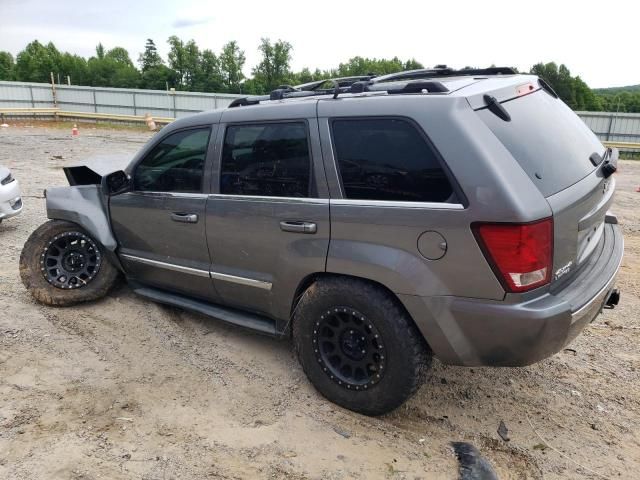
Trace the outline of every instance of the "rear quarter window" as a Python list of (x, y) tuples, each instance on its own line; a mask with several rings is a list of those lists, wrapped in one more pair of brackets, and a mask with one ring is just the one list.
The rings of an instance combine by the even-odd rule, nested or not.
[(507, 122), (499, 118), (487, 109), (477, 110), (478, 115), (507, 149), (546, 198), (576, 183), (596, 169), (589, 159), (592, 153), (596, 152), (602, 155), (605, 149), (596, 136), (573, 111), (561, 101), (541, 90), (534, 93), (501, 103), (511, 117), (511, 121)]
[(357, 119), (336, 119), (331, 122), (336, 161), (340, 175), (345, 198), (349, 199), (430, 202), (453, 202), (453, 189), (434, 151), (414, 125), (407, 120), (391, 118)]

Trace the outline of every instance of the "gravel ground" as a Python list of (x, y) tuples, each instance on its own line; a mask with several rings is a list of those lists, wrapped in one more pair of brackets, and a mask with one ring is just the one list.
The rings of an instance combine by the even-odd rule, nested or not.
[[(0, 479), (195, 479), (210, 478), (233, 479), (382, 479), (457, 478), (457, 466), (449, 442), (466, 440), (477, 446), (495, 468), (501, 479), (514, 478), (637, 478), (640, 467), (640, 354), (637, 346), (640, 335), (640, 194), (634, 191), (640, 183), (640, 162), (621, 162), (615, 210), (625, 231), (626, 255), (618, 281), (623, 295), (620, 307), (604, 313), (566, 350), (532, 367), (507, 369), (463, 368), (435, 365), (424, 386), (407, 404), (394, 413), (378, 418), (363, 417), (327, 402), (308, 383), (295, 358), (290, 343), (259, 336), (195, 314), (157, 305), (134, 295), (124, 283), (102, 301), (71, 308), (47, 308), (35, 303), (19, 281), (18, 261), (22, 245), (32, 230), (46, 219), (43, 188), (66, 183), (61, 167), (95, 154), (135, 152), (151, 135), (142, 131), (82, 127), (80, 138), (72, 138), (68, 129), (21, 124), (0, 129), (0, 164), (10, 167), (22, 186), (25, 204), (24, 214), (0, 224)], [(495, 431), (502, 420), (509, 430), (510, 441), (506, 442)]]

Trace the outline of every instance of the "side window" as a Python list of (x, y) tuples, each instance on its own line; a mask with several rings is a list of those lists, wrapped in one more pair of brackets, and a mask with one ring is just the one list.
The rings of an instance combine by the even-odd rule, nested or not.
[(288, 197), (309, 197), (311, 166), (306, 126), (302, 121), (294, 123), (284, 123), (241, 125), (229, 126), (226, 131), (223, 150), (220, 180), (220, 193), (225, 194)]
[(180, 131), (170, 135), (160, 142), (137, 166), (134, 175), (134, 189), (140, 191), (202, 193), (204, 166), (210, 132), (210, 128), (202, 128)]
[(453, 190), (434, 152), (413, 124), (401, 119), (392, 119), (372, 118), (370, 119), (344, 119), (332, 121), (332, 131), (336, 158), (346, 198), (355, 199), (399, 201), (443, 202), (452, 200)]

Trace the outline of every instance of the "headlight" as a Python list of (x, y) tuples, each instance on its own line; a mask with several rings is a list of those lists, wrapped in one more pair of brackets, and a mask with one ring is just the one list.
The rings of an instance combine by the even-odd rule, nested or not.
[(0, 182), (2, 185), (6, 185), (14, 181), (15, 180), (11, 173)]

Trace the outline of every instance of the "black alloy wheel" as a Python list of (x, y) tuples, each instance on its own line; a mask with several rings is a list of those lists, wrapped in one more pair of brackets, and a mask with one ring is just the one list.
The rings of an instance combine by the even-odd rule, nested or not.
[(40, 260), (41, 272), (48, 283), (60, 289), (75, 289), (83, 287), (90, 283), (96, 276), (100, 269), (101, 263), (100, 251), (95, 242), (85, 234), (75, 231), (68, 231), (55, 236), (46, 245), (42, 252)]
[(366, 317), (355, 309), (341, 306), (328, 309), (316, 322), (313, 335), (314, 350), (317, 360), (328, 377), (339, 385), (347, 389), (358, 390), (366, 390), (381, 380), (384, 374), (387, 360), (387, 355), (380, 333), (373, 323), (368, 321)]

